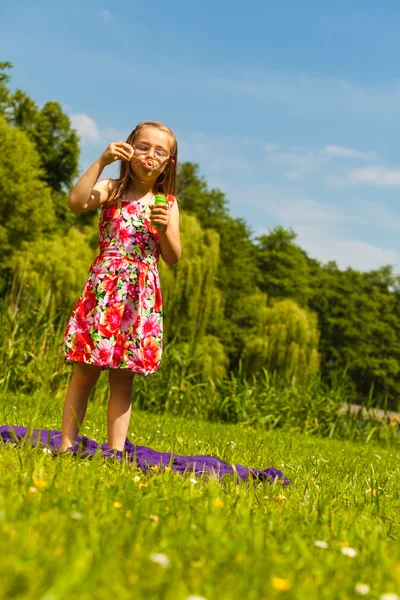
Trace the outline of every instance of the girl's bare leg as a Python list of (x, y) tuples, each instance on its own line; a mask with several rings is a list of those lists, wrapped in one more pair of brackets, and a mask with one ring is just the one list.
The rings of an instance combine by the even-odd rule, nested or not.
[(108, 430), (108, 444), (111, 449), (123, 451), (130, 421), (132, 404), (132, 390), (134, 377), (134, 373), (126, 369), (117, 368), (119, 369), (110, 369), (109, 373), (110, 395), (107, 408)]
[(62, 421), (62, 437), (60, 451), (63, 452), (76, 443), (76, 438), (86, 413), (88, 398), (91, 391), (101, 373), (101, 368), (83, 363), (75, 363), (74, 370), (65, 399)]

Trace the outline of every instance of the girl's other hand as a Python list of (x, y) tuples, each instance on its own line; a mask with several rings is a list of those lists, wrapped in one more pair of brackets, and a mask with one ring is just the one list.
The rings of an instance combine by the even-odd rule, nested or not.
[(152, 225), (157, 225), (157, 229), (158, 229), (160, 233), (165, 233), (167, 231), (170, 219), (170, 212), (168, 208), (168, 203), (160, 203), (156, 205), (151, 204), (149, 206), (151, 213), (150, 221)]
[(101, 160), (104, 165), (108, 165), (112, 163), (117, 160), (121, 160), (126, 161), (131, 159), (134, 153), (133, 148), (130, 144), (125, 143), (121, 141), (110, 143), (106, 149), (101, 156)]

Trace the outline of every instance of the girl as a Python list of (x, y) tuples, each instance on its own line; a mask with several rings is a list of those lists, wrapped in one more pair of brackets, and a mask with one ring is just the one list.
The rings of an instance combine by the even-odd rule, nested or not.
[[(101, 207), (99, 226), (99, 240), (100, 252), (91, 265), (83, 292), (74, 308), (65, 332), (63, 352), (65, 360), (75, 364), (72, 378), (65, 399), (62, 423), (61, 453), (74, 445), (87, 408), (88, 397), (102, 370), (109, 369), (110, 395), (107, 410), (109, 448), (118, 451), (123, 451), (130, 420), (133, 379), (135, 374), (148, 375), (156, 372), (161, 360), (163, 337), (163, 310), (158, 268), (159, 254), (170, 267), (176, 264), (181, 255), (179, 227), (179, 211), (175, 195), (178, 150), (175, 133), (159, 122), (147, 121), (136, 126), (125, 142), (111, 143), (80, 179), (69, 194), (68, 206), (74, 212), (84, 212)], [(121, 161), (119, 179), (102, 179), (96, 183), (104, 168), (117, 160)], [(155, 193), (167, 196), (167, 203), (154, 205)]]

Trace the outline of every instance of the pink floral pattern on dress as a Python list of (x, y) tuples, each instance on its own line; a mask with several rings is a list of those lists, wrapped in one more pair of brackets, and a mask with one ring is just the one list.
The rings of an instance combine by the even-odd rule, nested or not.
[[(116, 368), (125, 368), (142, 375), (148, 375), (156, 372), (160, 364), (163, 345), (163, 315), (162, 298), (158, 268), (160, 254), (159, 235), (157, 228), (150, 225), (150, 208), (139, 201), (129, 201), (124, 197), (109, 207), (106, 203), (102, 206), (99, 223), (99, 254), (91, 264), (83, 291), (73, 310), (64, 335), (63, 355), (67, 362), (82, 362), (99, 366), (103, 369)], [(168, 195), (168, 205), (170, 210), (176, 198)]]

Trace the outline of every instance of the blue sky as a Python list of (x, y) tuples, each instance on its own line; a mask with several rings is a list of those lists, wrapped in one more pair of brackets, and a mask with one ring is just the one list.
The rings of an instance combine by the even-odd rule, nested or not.
[(341, 0), (329, 3), (318, 0), (274, 2), (267, 0), (248, 3), (201, 0), (103, 3), (95, 1), (41, 2), (14, 1), (0, 10), (0, 59), (14, 62), (12, 85), (28, 92), (39, 104), (55, 99), (64, 106), (82, 137), (81, 167), (85, 168), (98, 157), (110, 141), (125, 138), (137, 122), (147, 119), (161, 120), (175, 130), (179, 141), (180, 159), (197, 162), (210, 187), (217, 187), (226, 193), (232, 215), (244, 217), (256, 236), (279, 224), (296, 230), (299, 244), (312, 256), (322, 261), (336, 260), (339, 266), (367, 270), (391, 263), (400, 274), (400, 66), (400, 5), (399, 1)]

